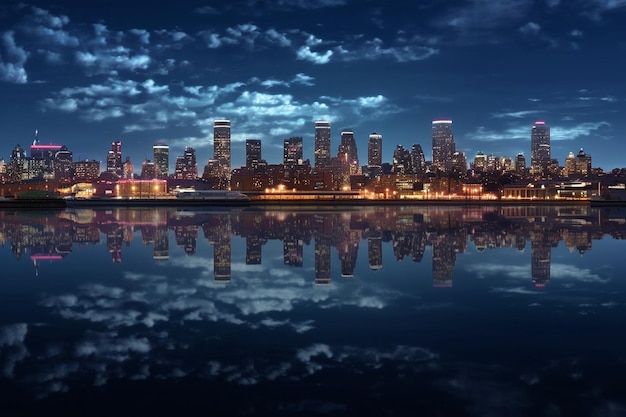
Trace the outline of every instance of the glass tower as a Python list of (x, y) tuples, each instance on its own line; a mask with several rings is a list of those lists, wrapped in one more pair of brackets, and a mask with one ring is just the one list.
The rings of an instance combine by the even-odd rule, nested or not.
[(452, 120), (434, 120), (432, 123), (432, 164), (433, 170), (448, 171), (451, 166), (452, 155), (456, 152), (452, 129)]
[(315, 128), (314, 151), (314, 164), (316, 168), (325, 168), (330, 166), (331, 156), (331, 126), (329, 121), (315, 121)]
[(217, 160), (223, 172), (222, 175), (225, 179), (230, 179), (231, 163), (231, 124), (230, 120), (214, 120), (214, 159)]
[(546, 173), (551, 161), (550, 129), (544, 121), (536, 121), (533, 126), (531, 132), (531, 170), (533, 175), (542, 174)]
[(169, 146), (165, 145), (158, 144), (153, 146), (153, 159), (155, 167), (156, 178), (163, 179), (167, 178), (169, 174)]

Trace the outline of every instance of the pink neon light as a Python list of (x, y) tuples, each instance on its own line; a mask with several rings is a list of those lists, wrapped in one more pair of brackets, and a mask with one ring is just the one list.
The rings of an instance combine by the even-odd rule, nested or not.
[(545, 121), (537, 121), (536, 120), (535, 125), (545, 125)]
[(438, 120), (433, 120), (432, 122), (433, 124), (438, 123), (452, 123), (452, 120), (448, 119), (442, 119)]
[(30, 147), (31, 151), (33, 149), (53, 149), (58, 150), (62, 148), (62, 145), (31, 145)]
[(119, 183), (166, 183), (167, 181), (168, 180), (158, 179), (120, 179), (116, 182)]
[(63, 259), (63, 257), (59, 255), (32, 255), (31, 254), (30, 259), (35, 260), (59, 260)]

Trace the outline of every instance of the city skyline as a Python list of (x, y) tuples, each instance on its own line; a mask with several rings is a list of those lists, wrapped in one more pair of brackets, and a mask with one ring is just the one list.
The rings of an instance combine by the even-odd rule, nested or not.
[[(76, 160), (106, 160), (107, 144), (118, 140), (136, 167), (151, 157), (153, 144), (169, 145), (170, 163), (188, 147), (194, 147), (200, 168), (214, 157), (214, 120), (232, 120), (230, 167), (245, 166), (245, 140), (261, 139), (264, 159), (273, 164), (282, 161), (284, 139), (302, 136), (304, 157), (314, 163), (315, 120), (331, 121), (330, 153), (336, 155), (342, 131), (352, 130), (361, 163), (367, 160), (368, 137), (373, 131), (383, 136), (382, 159), (390, 162), (396, 146), (420, 144), (431, 161), (431, 120), (453, 119), (455, 147), (471, 161), (478, 152), (513, 158), (522, 152), (530, 164), (531, 128), (536, 120), (545, 120), (551, 127), (551, 156), (561, 162), (582, 148), (593, 157), (593, 165), (608, 170), (626, 166), (626, 144), (621, 143), (626, 124), (620, 117), (626, 96), (619, 65), (595, 65), (620, 59), (623, 51), (620, 23), (626, 12), (626, 2), (594, 0), (576, 2), (512, 0), (503, 3), (469, 0), (446, 5), (439, 2), (404, 4), (401, 10), (392, 5), (342, 0), (296, 1), (292, 0), (216, 2), (194, 1), (181, 6), (159, 2), (149, 11), (124, 5), (116, 1), (88, 6), (66, 0), (52, 3), (39, 1), (0, 6), (0, 90), (7, 103), (2, 115), (4, 148), (0, 154), (7, 161), (14, 145), (29, 146), (36, 128), (41, 142), (67, 145)], [(352, 21), (349, 29), (337, 22)]]

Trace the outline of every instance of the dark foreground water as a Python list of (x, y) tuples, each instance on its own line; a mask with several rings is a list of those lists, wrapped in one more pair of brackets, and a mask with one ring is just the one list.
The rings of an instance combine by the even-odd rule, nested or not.
[(577, 416), (626, 416), (626, 210), (579, 207), (379, 207), (354, 209), (193, 211), (170, 209), (71, 210), (58, 212), (0, 211), (0, 415), (296, 415)]

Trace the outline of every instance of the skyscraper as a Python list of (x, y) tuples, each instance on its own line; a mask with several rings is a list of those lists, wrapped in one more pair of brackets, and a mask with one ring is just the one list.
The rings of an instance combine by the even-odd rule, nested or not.
[(368, 167), (380, 167), (382, 164), (382, 135), (378, 134), (375, 132), (369, 135), (368, 150)]
[(231, 124), (230, 120), (214, 120), (214, 159), (217, 160), (222, 170), (222, 176), (228, 180), (230, 179), (231, 165)]
[(176, 160), (174, 178), (179, 179), (194, 180), (198, 178), (198, 175), (195, 149), (190, 147), (186, 147), (182, 156), (178, 156)]
[(433, 170), (448, 171), (450, 170), (452, 157), (456, 150), (452, 129), (452, 120), (432, 120), (432, 166)]
[(111, 149), (108, 153), (107, 158), (107, 167), (106, 171), (119, 177), (123, 176), (123, 167), (121, 145), (121, 141), (113, 141)]
[(257, 139), (246, 139), (246, 168), (253, 169), (257, 168), (262, 158), (261, 144), (261, 140)]
[(314, 162), (315, 168), (325, 168), (330, 166), (331, 160), (331, 126), (329, 121), (315, 121), (315, 128), (314, 151)]
[(353, 130), (345, 130), (341, 132), (341, 142), (339, 146), (338, 153), (338, 157), (344, 160), (349, 166), (351, 175), (358, 174), (360, 169), (357, 148), (355, 140)]
[(424, 154), (422, 148), (420, 144), (413, 144), (411, 151), (411, 163), (414, 174), (425, 174), (426, 170), (426, 163)]
[(290, 169), (302, 164), (303, 158), (303, 141), (302, 137), (292, 137), (284, 140), (284, 147), (283, 164), (285, 168)]
[(169, 174), (169, 146), (161, 144), (157, 144), (153, 146), (153, 157), (155, 168), (156, 174), (156, 178), (163, 179), (167, 178)]
[(533, 126), (531, 132), (531, 173), (534, 175), (542, 175), (546, 174), (551, 161), (550, 130), (549, 126), (546, 125), (545, 121), (536, 121)]

